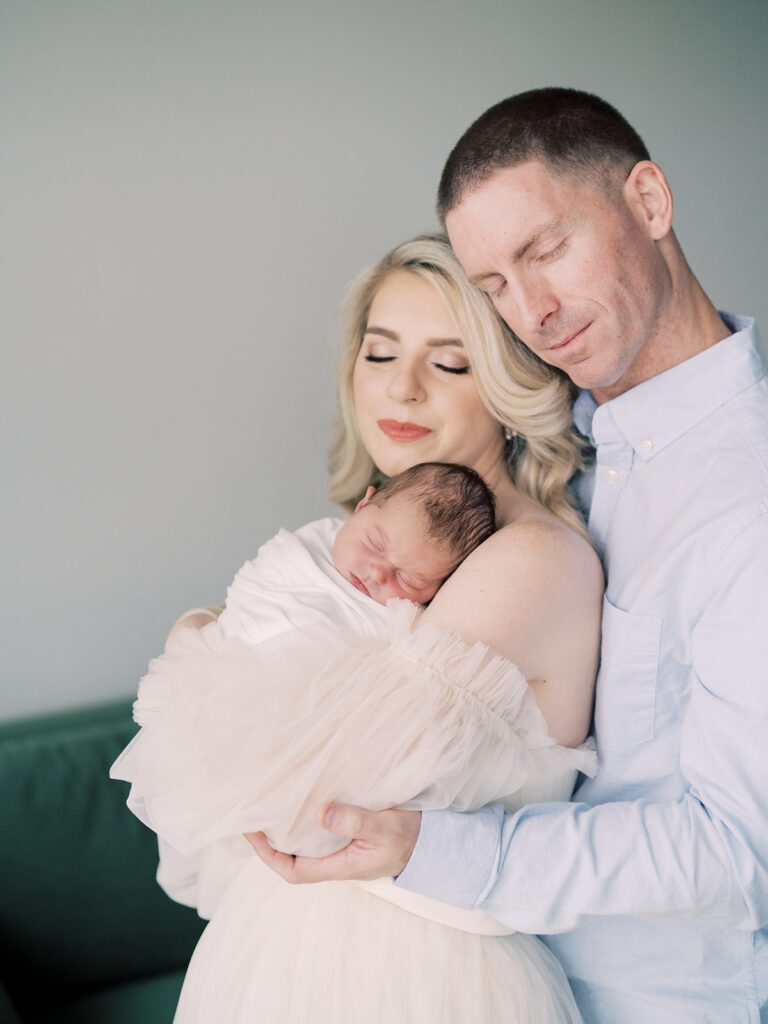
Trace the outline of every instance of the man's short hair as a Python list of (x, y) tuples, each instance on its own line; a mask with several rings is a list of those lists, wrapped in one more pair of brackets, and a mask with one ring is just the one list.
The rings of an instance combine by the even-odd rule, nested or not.
[(418, 464), (386, 480), (371, 499), (371, 503), (381, 505), (397, 495), (411, 498), (420, 503), (424, 509), (429, 537), (438, 543), (449, 547), (456, 556), (454, 568), (495, 531), (495, 498), (489, 487), (476, 471), (464, 465), (449, 463), (428, 462)]
[(452, 150), (445, 165), (439, 186), (437, 211), (442, 222), (466, 193), (482, 184), (496, 171), (536, 159), (543, 161), (557, 172), (581, 176), (594, 186), (606, 189), (618, 169), (625, 172), (621, 182), (638, 161), (650, 159), (647, 148), (638, 134), (614, 107), (595, 95), (574, 89), (551, 87), (524, 92), (504, 100), (490, 108), (469, 127)]

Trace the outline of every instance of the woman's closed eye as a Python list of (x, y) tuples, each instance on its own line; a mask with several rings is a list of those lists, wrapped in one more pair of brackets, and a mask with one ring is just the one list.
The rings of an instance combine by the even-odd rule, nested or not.
[(372, 353), (368, 353), (363, 357), (367, 362), (374, 363), (385, 363), (393, 361), (396, 357), (394, 356), (376, 355)]
[(437, 362), (432, 364), (444, 372), (459, 375), (470, 373), (470, 369), (469, 365), (452, 366)]
[[(469, 365), (457, 365), (455, 366), (440, 362), (434, 362), (433, 365), (438, 369), (446, 373), (457, 375), (463, 375), (469, 373), (470, 369)], [(363, 357), (366, 362), (374, 364), (381, 364), (393, 362), (397, 357), (393, 355), (379, 355), (368, 351)]]

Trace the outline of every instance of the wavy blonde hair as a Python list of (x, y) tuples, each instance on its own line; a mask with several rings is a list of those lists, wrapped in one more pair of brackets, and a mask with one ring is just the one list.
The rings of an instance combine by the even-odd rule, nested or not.
[(370, 485), (377, 485), (384, 479), (365, 448), (358, 427), (353, 394), (353, 372), (374, 298), (387, 276), (403, 270), (427, 281), (441, 294), (457, 323), (479, 395), (492, 416), (513, 434), (513, 443), (507, 446), (507, 467), (515, 487), (584, 535), (584, 523), (568, 497), (568, 484), (574, 472), (582, 467), (583, 443), (573, 428), (572, 411), (574, 387), (563, 373), (543, 363), (526, 348), (499, 319), (489, 298), (470, 284), (444, 234), (422, 234), (394, 248), (377, 263), (363, 271), (351, 285), (344, 306), (344, 320), (338, 376), (339, 426), (329, 463), (331, 500), (351, 511)]

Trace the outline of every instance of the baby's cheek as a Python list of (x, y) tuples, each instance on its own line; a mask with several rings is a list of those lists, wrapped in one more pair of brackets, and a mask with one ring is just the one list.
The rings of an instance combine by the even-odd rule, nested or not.
[(417, 603), (423, 603), (420, 595), (416, 594), (411, 590), (407, 590), (404, 588), (394, 584), (391, 589), (390, 597), (408, 600)]

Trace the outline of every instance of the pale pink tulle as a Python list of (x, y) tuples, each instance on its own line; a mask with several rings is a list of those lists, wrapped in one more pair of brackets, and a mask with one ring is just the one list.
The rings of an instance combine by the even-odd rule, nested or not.
[(513, 809), (524, 800), (567, 799), (577, 770), (594, 772), (594, 752), (561, 748), (549, 736), (527, 682), (515, 666), (480, 644), (468, 646), (450, 632), (429, 625), (411, 631), (417, 608), (404, 601), (390, 604), (379, 637), (361, 636), (326, 624), (288, 632), (252, 647), (224, 634), (215, 622), (198, 632), (182, 630), (142, 681), (134, 713), (142, 729), (113, 767), (113, 776), (132, 782), (129, 806), (174, 849), (181, 865), (220, 847), (219, 861), (231, 860), (224, 895), (193, 959), (180, 1004), (178, 1022), (382, 1022), (523, 1022), (557, 1024), (579, 1020), (564, 977), (545, 947), (531, 937), (472, 934), (410, 913), (348, 883), (292, 888), (235, 852), (241, 832), (263, 829), (279, 849), (318, 856), (343, 845), (316, 825), (315, 808), (331, 799), (376, 809), (397, 806), (469, 810), (502, 799)]

